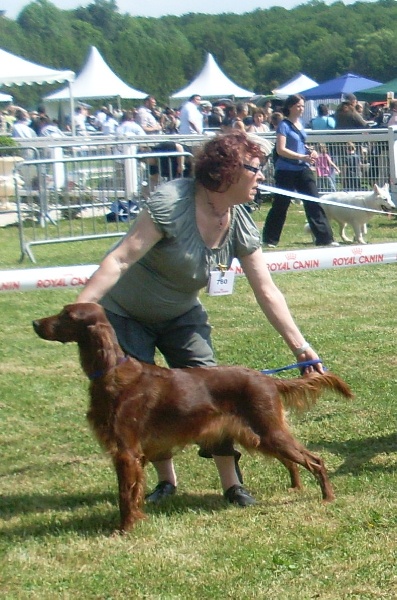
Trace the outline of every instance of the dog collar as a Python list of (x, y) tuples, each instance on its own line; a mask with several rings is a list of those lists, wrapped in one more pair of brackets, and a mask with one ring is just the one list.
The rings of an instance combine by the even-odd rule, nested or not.
[[(88, 376), (90, 380), (94, 380), (99, 378), (101, 377), (107, 372), (112, 369), (108, 369), (107, 371), (101, 370), (96, 371), (89, 375)], [(129, 357), (128, 356), (124, 356), (117, 361), (117, 363), (114, 368), (127, 361)]]

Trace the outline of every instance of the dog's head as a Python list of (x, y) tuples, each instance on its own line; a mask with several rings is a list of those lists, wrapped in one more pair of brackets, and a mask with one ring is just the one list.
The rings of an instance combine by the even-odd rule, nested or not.
[(376, 184), (374, 185), (374, 189), (375, 207), (385, 212), (388, 212), (392, 210), (397, 209), (391, 197), (389, 188), (389, 184), (386, 183), (382, 188)]
[(59, 314), (32, 321), (34, 330), (41, 338), (51, 341), (58, 341), (63, 343), (72, 342), (79, 342), (86, 336), (90, 325), (96, 325), (99, 323), (108, 323), (104, 310), (99, 304), (93, 303), (73, 303), (65, 306)]

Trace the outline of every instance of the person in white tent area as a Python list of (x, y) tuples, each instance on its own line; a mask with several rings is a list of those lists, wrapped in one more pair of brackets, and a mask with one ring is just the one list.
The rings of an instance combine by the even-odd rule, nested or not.
[(203, 115), (199, 108), (201, 101), (201, 96), (197, 94), (191, 96), (187, 102), (183, 106), (180, 113), (180, 117), (179, 134), (202, 134), (203, 130)]

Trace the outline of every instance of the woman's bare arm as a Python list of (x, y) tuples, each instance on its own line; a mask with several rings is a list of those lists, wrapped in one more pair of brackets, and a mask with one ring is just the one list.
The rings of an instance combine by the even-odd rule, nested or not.
[[(275, 329), (283, 338), (295, 356), (301, 360), (309, 360), (318, 359), (318, 355), (306, 342), (302, 334), (296, 324), (291, 314), (283, 294), (275, 284), (269, 272), (262, 250), (259, 248), (257, 251), (241, 259), (241, 264), (252, 288), (258, 303), (268, 320)], [(320, 363), (314, 367), (320, 372), (324, 372)], [(308, 346), (305, 350), (300, 353), (298, 351), (306, 346)]]
[(126, 270), (148, 252), (163, 236), (156, 227), (147, 211), (143, 210), (136, 219), (120, 245), (119, 245), (105, 257), (82, 291), (77, 298), (76, 302), (98, 302), (116, 283)]

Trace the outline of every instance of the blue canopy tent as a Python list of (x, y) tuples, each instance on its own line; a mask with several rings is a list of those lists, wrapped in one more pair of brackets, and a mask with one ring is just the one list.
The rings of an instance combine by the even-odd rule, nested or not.
[(348, 73), (340, 77), (327, 81), (312, 88), (305, 90), (302, 94), (306, 100), (327, 99), (341, 99), (344, 94), (355, 93), (362, 90), (381, 85), (381, 82), (373, 80), (352, 73)]

